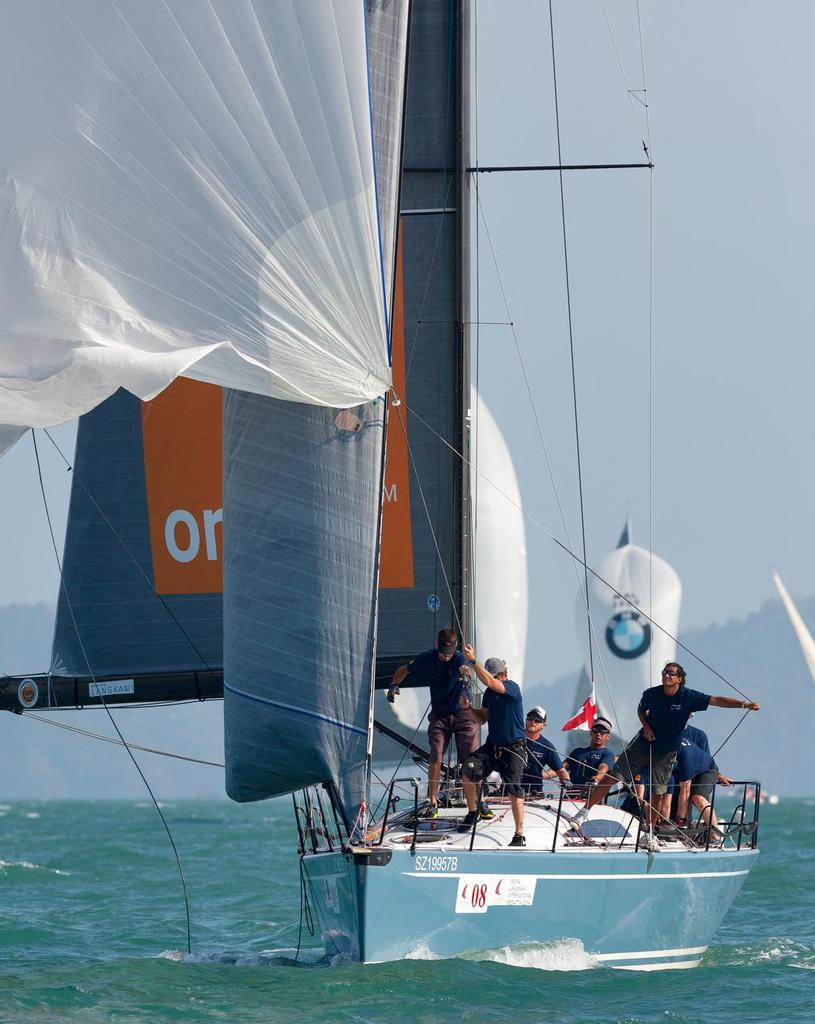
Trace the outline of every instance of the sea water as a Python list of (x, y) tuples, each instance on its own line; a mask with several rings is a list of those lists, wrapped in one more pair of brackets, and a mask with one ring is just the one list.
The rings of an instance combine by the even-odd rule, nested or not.
[(405, 961), (381, 965), (327, 964), (302, 915), (291, 803), (281, 800), (243, 807), (223, 802), (179, 802), (163, 806), (183, 862), (189, 898), (192, 954), (186, 952), (186, 916), (175, 864), (164, 828), (150, 802), (0, 803), (0, 1022), (171, 1022), (350, 1022), (356, 1024), (403, 1022), (564, 1022), (580, 1024), (795, 1022), (815, 1022), (815, 801), (789, 801), (762, 809), (761, 857), (699, 969), (653, 973), (620, 972), (594, 964), (578, 942), (567, 939), (554, 945), (493, 949), (474, 958), (434, 960), (420, 947)]

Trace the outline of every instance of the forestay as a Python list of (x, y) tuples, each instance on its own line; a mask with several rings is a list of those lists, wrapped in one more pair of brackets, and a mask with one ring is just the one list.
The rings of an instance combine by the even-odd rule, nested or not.
[(360, 0), (258, 3), (127, 0), (6, 0), (0, 37), (0, 90), (16, 100), (0, 107), (3, 150), (0, 189), (0, 417), (0, 441), (6, 444), (26, 426), (58, 423), (87, 411), (121, 386), (142, 398), (151, 398), (179, 374), (262, 395), (331, 406), (351, 406), (385, 392), (389, 383), (385, 299), (375, 184), (364, 9)]

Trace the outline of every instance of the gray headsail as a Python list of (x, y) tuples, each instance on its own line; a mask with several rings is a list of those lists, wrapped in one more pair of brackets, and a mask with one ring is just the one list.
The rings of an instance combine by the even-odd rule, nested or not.
[[(333, 781), (350, 812), (364, 800), (376, 621), (376, 596), (382, 487), (384, 404), (381, 400), (353, 410), (316, 408), (228, 391), (225, 401), (224, 436), (224, 625), (226, 786), (229, 796), (240, 801), (261, 799), (314, 783)], [(383, 301), (389, 308), (395, 236), (407, 20), (407, 2), (369, 3), (366, 8), (369, 74), (383, 268)]]

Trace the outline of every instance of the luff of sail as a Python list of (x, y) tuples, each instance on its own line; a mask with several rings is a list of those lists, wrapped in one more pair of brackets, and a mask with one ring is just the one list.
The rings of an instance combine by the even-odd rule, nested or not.
[[(681, 599), (681, 583), (676, 572), (664, 559), (633, 543), (630, 522), (627, 521), (618, 546), (600, 562), (595, 575), (589, 576), (589, 596), (596, 650), (594, 659), (595, 688), (598, 710), (615, 724), (615, 742), (624, 743), (641, 727), (636, 712), (642, 691), (658, 682), (658, 672), (666, 662), (676, 657), (676, 645), (673, 639), (677, 632)], [(581, 674), (574, 707), (578, 710), (591, 690), (590, 674), (586, 668)], [(576, 622), (579, 636), (586, 637), (586, 609), (584, 597), (579, 595), (576, 606)], [(652, 624), (647, 616), (659, 625)]]
[(309, 403), (349, 407), (384, 392), (390, 383), (363, 6), (355, 0), (249, 5), (216, 0), (202, 7), (175, 0), (112, 5), (89, 0), (12, 0), (4, 5), (0, 52), (0, 86), (5, 95), (25, 95), (25, 104), (5, 103), (0, 110), (4, 177), (0, 192), (0, 310), (0, 423), (16, 428), (59, 423), (87, 411), (122, 386), (142, 398), (152, 397), (180, 373), (224, 386)]
[(806, 663), (813, 680), (815, 680), (815, 641), (792, 600), (777, 572), (773, 571), (772, 576), (780, 597), (793, 627)]

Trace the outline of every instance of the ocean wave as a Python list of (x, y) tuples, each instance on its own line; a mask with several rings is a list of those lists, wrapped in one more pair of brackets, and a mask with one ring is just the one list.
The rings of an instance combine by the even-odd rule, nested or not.
[(4, 872), (10, 869), (37, 870), (62, 876), (70, 876), (70, 872), (62, 869), (54, 868), (49, 867), (26, 861), (8, 861), (0, 860), (0, 871)]
[[(597, 960), (587, 953), (579, 939), (565, 939), (554, 942), (521, 944), (457, 955), (455, 959), (492, 962), (529, 969), (564, 972), (586, 970), (598, 966)], [(407, 955), (406, 959), (421, 960), (445, 959), (432, 951), (426, 944), (420, 943)]]
[(720, 946), (710, 950), (704, 959), (705, 965), (728, 966), (756, 966), (775, 965), (792, 967), (807, 970), (815, 970), (815, 948), (784, 937), (770, 937), (759, 944), (746, 946)]
[(178, 950), (169, 949), (157, 954), (154, 958), (189, 964), (205, 964), (254, 967), (287, 966), (307, 967), (312, 966), (327, 966), (330, 962), (326, 957), (323, 949), (306, 948), (299, 951), (293, 947), (265, 950), (255, 953), (223, 950), (213, 951), (203, 951), (188, 953)]

